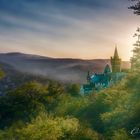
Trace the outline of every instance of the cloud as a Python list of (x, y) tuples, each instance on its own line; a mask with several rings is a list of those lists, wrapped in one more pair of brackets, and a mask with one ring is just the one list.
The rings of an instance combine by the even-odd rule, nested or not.
[[(130, 45), (132, 42), (131, 36), (135, 30), (138, 22), (139, 24), (139, 19), (130, 14), (127, 8), (128, 3), (121, 0), (112, 0), (110, 3), (106, 0), (39, 0), (13, 0), (12, 3), (8, 0), (0, 0), (0, 29), (1, 33), (0, 38), (0, 47), (1, 51), (19, 51), (27, 53), (33, 53), (55, 57), (64, 57), (91, 58), (107, 58), (111, 56), (114, 49), (115, 44), (119, 44), (118, 45), (121, 51), (121, 55), (123, 58), (128, 60), (131, 54), (129, 53), (131, 49)], [(126, 52), (130, 54), (126, 56)]]

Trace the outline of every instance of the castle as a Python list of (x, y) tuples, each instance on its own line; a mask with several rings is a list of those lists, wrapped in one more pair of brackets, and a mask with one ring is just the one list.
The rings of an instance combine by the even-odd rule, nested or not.
[[(104, 69), (103, 73), (90, 75), (90, 73), (88, 70), (87, 79), (87, 84), (85, 84), (81, 87), (81, 91), (85, 94), (87, 94), (93, 91), (94, 90), (96, 90), (108, 87), (114, 82), (114, 83), (120, 79), (122, 79), (119, 77), (123, 77), (124, 74), (121, 73), (121, 59), (119, 57), (117, 47), (115, 47), (114, 55), (115, 56), (111, 57), (110, 61), (110, 65), (108, 64), (107, 63)], [(111, 64), (111, 69), (110, 67)]]

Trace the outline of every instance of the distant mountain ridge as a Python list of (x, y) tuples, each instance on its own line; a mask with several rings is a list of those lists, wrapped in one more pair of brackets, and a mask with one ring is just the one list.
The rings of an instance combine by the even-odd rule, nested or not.
[[(101, 73), (106, 65), (107, 64), (111, 65), (110, 64), (110, 60), (108, 59), (100, 59), (86, 60), (82, 59), (62, 58), (54, 58), (36, 55), (20, 53), (19, 52), (16, 52), (12, 53), (0, 53), (0, 62), (10, 65), (19, 71), (33, 74), (42, 75), (48, 77), (48, 78), (61, 81), (72, 82), (84, 83), (86, 79), (86, 75), (88, 70), (92, 72), (93, 73)], [(127, 69), (130, 68), (130, 63), (126, 61), (123, 61), (122, 63), (122, 67), (123, 69)]]

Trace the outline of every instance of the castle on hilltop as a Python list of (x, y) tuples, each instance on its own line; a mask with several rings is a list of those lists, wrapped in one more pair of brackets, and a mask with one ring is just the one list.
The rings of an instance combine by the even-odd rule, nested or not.
[(97, 90), (111, 86), (112, 84), (121, 79), (122, 79), (122, 76), (123, 78), (125, 74), (122, 72), (121, 71), (121, 65), (122, 61), (118, 54), (118, 51), (116, 46), (115, 48), (114, 55), (110, 60), (110, 64), (106, 64), (106, 65), (102, 73), (98, 74), (94, 73), (95, 74), (90, 75), (90, 73), (88, 70), (87, 79), (87, 84), (82, 85), (81, 90), (81, 94), (85, 94), (83, 95), (93, 92), (95, 90)]

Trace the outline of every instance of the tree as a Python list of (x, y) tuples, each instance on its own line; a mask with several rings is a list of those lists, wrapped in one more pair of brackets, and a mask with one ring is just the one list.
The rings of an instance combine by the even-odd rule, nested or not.
[(35, 82), (29, 82), (16, 89), (12, 91), (10, 91), (4, 96), (0, 97), (0, 121), (2, 122), (0, 125), (1, 128), (11, 124), (12, 122), (16, 120), (20, 120), (29, 121), (31, 118), (36, 116), (39, 112), (44, 110), (49, 106), (45, 105), (47, 104), (47, 100), (46, 98), (48, 93), (47, 88), (48, 87), (45, 87), (39, 83)]
[[(137, 35), (138, 39), (134, 45), (135, 47), (133, 50), (133, 57), (131, 59), (131, 63), (133, 71), (135, 68), (135, 70), (139, 70), (140, 66), (140, 28), (138, 28), (136, 33), (134, 35), (135, 38)], [(139, 15), (140, 15), (140, 0), (129, 0), (132, 1), (134, 4), (128, 8), (131, 9), (134, 11), (134, 14)]]
[(114, 132), (114, 135), (112, 136), (112, 140), (132, 140), (126, 132), (125, 129), (121, 129), (119, 130)]
[(67, 89), (69, 91), (67, 92), (74, 96), (81, 95), (79, 94), (80, 92), (80, 85), (76, 84), (71, 84), (73, 85), (69, 85)]
[(138, 70), (140, 67), (140, 28), (138, 28), (136, 34), (135, 32), (134, 37), (138, 37), (138, 39), (134, 45), (135, 46), (133, 50), (133, 56), (131, 57), (131, 61), (132, 69), (134, 70)]
[(100, 138), (100, 136), (94, 131), (89, 128), (86, 128), (80, 124), (79, 120), (75, 118), (71, 117), (55, 117), (48, 115), (44, 113), (42, 113), (39, 115), (29, 123), (28, 123), (25, 125), (20, 126), (14, 125), (7, 129), (3, 130), (0, 131), (0, 139), (3, 140), (44, 140), (99, 140)]
[(3, 70), (0, 69), (0, 79), (4, 78), (5, 74)]
[(140, 15), (140, 0), (129, 0), (134, 2), (136, 3), (128, 8), (131, 9), (134, 11), (134, 14), (139, 15)]

